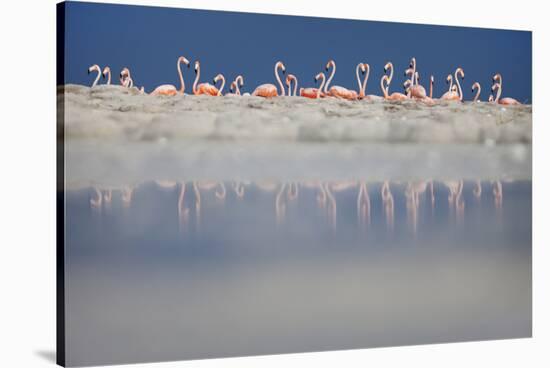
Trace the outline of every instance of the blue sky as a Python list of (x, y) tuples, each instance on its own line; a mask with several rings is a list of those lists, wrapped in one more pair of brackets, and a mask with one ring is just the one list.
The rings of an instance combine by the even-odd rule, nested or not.
[[(445, 77), (459, 66), (465, 70), (464, 91), (466, 101), (473, 97), (470, 87), (476, 80), (482, 84), (481, 98), (486, 100), (490, 92), (491, 76), (498, 71), (504, 76), (503, 96), (513, 97), (522, 102), (532, 102), (532, 32), (335, 19), (194, 10), (170, 8), (70, 2), (66, 4), (66, 59), (65, 82), (90, 85), (94, 78), (86, 72), (90, 65), (110, 66), (115, 78), (124, 66), (130, 67), (135, 83), (149, 91), (161, 84), (169, 83), (179, 86), (175, 64), (180, 54), (192, 61), (201, 60), (201, 81), (211, 82), (215, 74), (222, 73), (229, 82), (241, 73), (245, 79), (244, 91), (251, 91), (261, 83), (274, 83), (273, 67), (277, 60), (284, 61), (288, 72), (298, 76), (300, 86), (313, 87), (313, 79), (330, 58), (336, 61), (338, 70), (332, 83), (356, 89), (355, 66), (360, 62), (368, 62), (372, 68), (366, 93), (381, 94), (379, 83), (385, 62), (392, 61), (396, 71), (390, 90), (402, 92), (403, 73), (412, 57), (416, 57), (422, 84), (427, 88), (430, 74), (435, 76), (435, 96), (439, 96), (446, 91)], [(195, 77), (192, 69), (184, 69), (187, 93)], [(368, 14), (357, 14), (368, 19)]]

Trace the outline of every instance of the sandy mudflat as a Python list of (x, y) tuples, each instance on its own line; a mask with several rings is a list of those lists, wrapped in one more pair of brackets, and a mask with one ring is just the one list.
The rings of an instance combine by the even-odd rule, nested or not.
[(235, 178), (326, 178), (350, 176), (372, 179), (424, 177), (499, 178), (531, 178), (532, 106), (507, 107), (486, 103), (447, 103), (429, 106), (417, 102), (347, 101), (330, 98), (318, 100), (284, 97), (267, 100), (255, 97), (234, 97), (216, 98), (201, 96), (154, 97), (117, 86), (100, 86), (93, 88), (75, 85), (67, 85), (59, 89), (59, 101), (64, 102), (65, 132), (68, 183), (97, 183), (116, 185), (126, 181), (138, 181), (154, 179), (178, 179), (185, 177), (226, 179)]

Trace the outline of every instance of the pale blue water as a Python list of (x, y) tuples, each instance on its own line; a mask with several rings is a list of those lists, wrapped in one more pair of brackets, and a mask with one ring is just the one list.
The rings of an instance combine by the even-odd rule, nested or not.
[(457, 194), (460, 180), (452, 182), (434, 182), (434, 201), (432, 206), (430, 183), (388, 182), (394, 209), (381, 199), (382, 182), (359, 183), (339, 192), (342, 182), (302, 183), (259, 182), (243, 184), (244, 194), (239, 198), (233, 182), (225, 182), (225, 199), (216, 198), (214, 191), (223, 192), (220, 183), (165, 183), (145, 182), (131, 188), (131, 200), (122, 201), (120, 190), (113, 190), (110, 204), (104, 198), (100, 206), (91, 206), (90, 199), (97, 199), (94, 187), (66, 191), (67, 364), (72, 365), (104, 364), (356, 348), (531, 336), (531, 181), (481, 182), (481, 198), (474, 196), (475, 181), (465, 181), (460, 195), (449, 200), (450, 187)]

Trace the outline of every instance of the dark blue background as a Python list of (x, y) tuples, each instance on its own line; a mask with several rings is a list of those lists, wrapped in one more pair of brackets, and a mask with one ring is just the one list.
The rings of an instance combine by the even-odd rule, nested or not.
[[(274, 83), (273, 67), (276, 60), (282, 60), (290, 73), (297, 75), (300, 86), (313, 86), (313, 78), (332, 57), (337, 62), (337, 72), (332, 83), (356, 89), (355, 68), (358, 62), (367, 62), (372, 66), (367, 92), (380, 95), (379, 81), (386, 61), (392, 61), (397, 69), (390, 91), (402, 91), (403, 73), (411, 57), (416, 56), (422, 84), (428, 86), (430, 73), (435, 76), (435, 96), (439, 97), (446, 90), (445, 77), (459, 66), (464, 69), (466, 76), (464, 82), (465, 99), (472, 99), (470, 88), (474, 81), (482, 83), (482, 100), (488, 98), (492, 75), (496, 72), (502, 73), (504, 80), (503, 96), (513, 97), (523, 102), (532, 102), (532, 49), (531, 32), (332, 19), (151, 7), (70, 2), (66, 4), (66, 83), (91, 84), (95, 75), (87, 75), (87, 68), (95, 62), (102, 67), (109, 65), (113, 71), (113, 82), (118, 82), (117, 75), (124, 66), (130, 67), (135, 84), (149, 91), (161, 84), (170, 83), (179, 87), (176, 66), (178, 56), (183, 55), (191, 61), (201, 60), (201, 81), (211, 82), (216, 73), (222, 73), (229, 82), (238, 74), (244, 74), (246, 91), (250, 91), (262, 83)], [(188, 94), (195, 75), (192, 68), (183, 71)]]

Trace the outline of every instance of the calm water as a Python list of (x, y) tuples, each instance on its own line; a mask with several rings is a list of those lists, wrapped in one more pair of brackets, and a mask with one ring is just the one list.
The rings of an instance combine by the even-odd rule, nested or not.
[(67, 364), (82, 365), (312, 351), (531, 336), (531, 181), (483, 182), (457, 180), (446, 182), (254, 182), (147, 182), (111, 191), (91, 187), (66, 191)]

